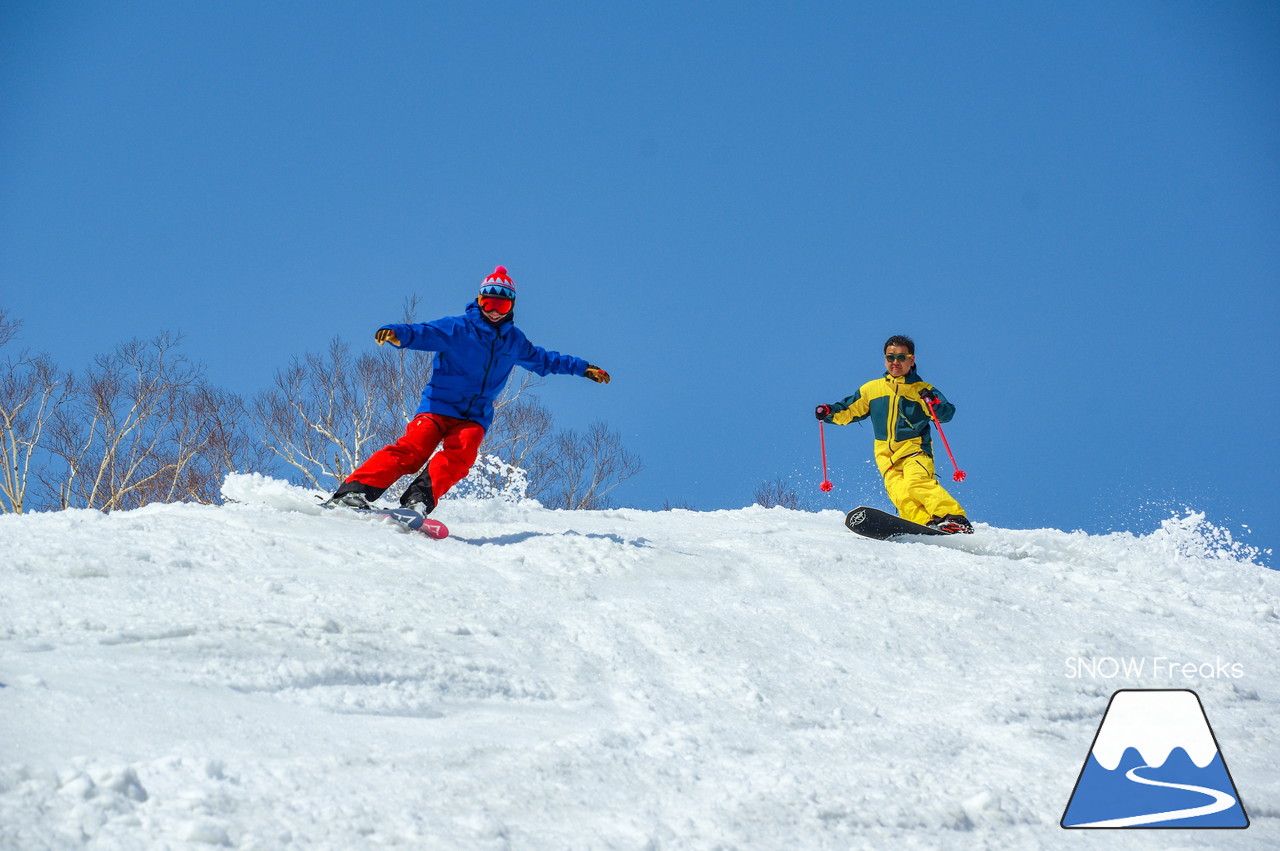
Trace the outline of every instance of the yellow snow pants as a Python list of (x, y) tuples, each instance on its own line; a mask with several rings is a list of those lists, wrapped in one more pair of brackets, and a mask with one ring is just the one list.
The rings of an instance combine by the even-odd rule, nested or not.
[(891, 450), (888, 442), (876, 440), (875, 445), (875, 456), (888, 496), (903, 519), (926, 525), (931, 519), (951, 514), (965, 516), (963, 508), (937, 481), (933, 459), (919, 449), (919, 443), (898, 444), (896, 453)]

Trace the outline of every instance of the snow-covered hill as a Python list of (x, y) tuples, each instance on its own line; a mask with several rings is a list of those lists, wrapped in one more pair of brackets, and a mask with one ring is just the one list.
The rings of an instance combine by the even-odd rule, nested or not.
[[(844, 530), (839, 513), (776, 510), (563, 512), (499, 500), (453, 500), (439, 511), (454, 536), (439, 543), (352, 515), (321, 512), (307, 493), (259, 476), (229, 478), (227, 506), (165, 505), (107, 515), (83, 510), (0, 519), (0, 848), (494, 848), (1043, 848), (1280, 847), (1280, 574), (1193, 515), (1141, 536), (977, 528), (976, 535), (910, 543), (868, 542)], [(1246, 831), (1063, 831), (1058, 824), (1110, 696), (1118, 688), (1192, 688), (1199, 694), (1253, 825)]]

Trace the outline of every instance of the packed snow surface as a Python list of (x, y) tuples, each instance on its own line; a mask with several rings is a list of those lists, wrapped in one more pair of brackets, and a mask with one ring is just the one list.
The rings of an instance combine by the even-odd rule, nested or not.
[[(121, 848), (739, 848), (743, 849), (1056, 848), (1280, 847), (1280, 573), (1193, 513), (1142, 535), (977, 527), (975, 535), (887, 543), (861, 539), (844, 529), (839, 511), (551, 511), (529, 501), (450, 499), (436, 512), (454, 534), (438, 542), (350, 513), (321, 511), (310, 493), (261, 476), (230, 476), (224, 506), (161, 505), (111, 514), (83, 511), (0, 517), (0, 849)], [(1183, 688), (1197, 691), (1252, 823), (1246, 831), (1063, 831), (1058, 824), (1113, 691), (1124, 688)]]

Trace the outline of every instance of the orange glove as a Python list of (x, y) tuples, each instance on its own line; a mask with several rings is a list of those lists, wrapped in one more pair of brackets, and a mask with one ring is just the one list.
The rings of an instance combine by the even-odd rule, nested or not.
[(386, 328), (378, 330), (375, 334), (375, 339), (379, 345), (389, 342), (396, 346), (400, 346), (400, 343), (394, 331)]
[(608, 384), (611, 380), (609, 373), (602, 369), (593, 365), (589, 365), (585, 372), (585, 376), (593, 381), (603, 384)]

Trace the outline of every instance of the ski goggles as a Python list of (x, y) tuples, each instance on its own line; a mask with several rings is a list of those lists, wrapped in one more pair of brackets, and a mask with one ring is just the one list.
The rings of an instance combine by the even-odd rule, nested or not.
[(906, 353), (886, 353), (885, 356), (886, 361), (905, 361), (911, 356)]
[(508, 313), (512, 308), (514, 303), (513, 299), (494, 296), (481, 295), (477, 299), (478, 305), (482, 311), (495, 311), (502, 314)]

